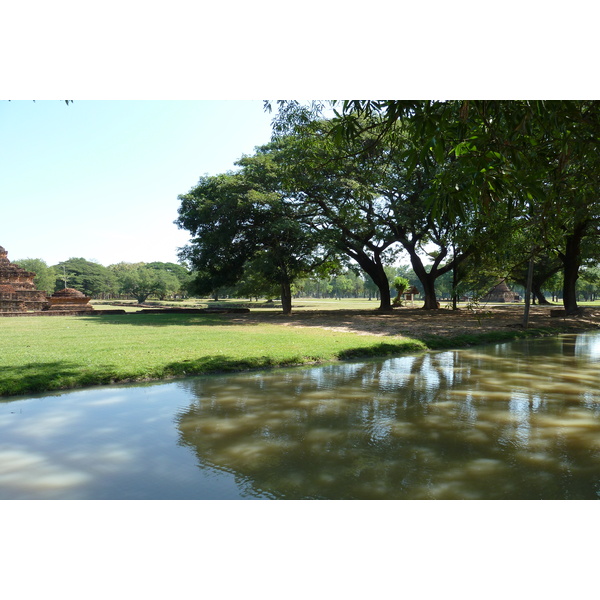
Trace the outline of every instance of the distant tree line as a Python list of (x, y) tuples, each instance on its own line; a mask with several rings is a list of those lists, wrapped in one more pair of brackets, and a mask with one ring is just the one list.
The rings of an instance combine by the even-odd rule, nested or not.
[(27, 258), (14, 262), (23, 268), (36, 273), (34, 280), (37, 288), (51, 294), (66, 287), (74, 288), (95, 299), (135, 298), (140, 304), (152, 296), (162, 300), (184, 298), (188, 296), (188, 288), (192, 278), (187, 268), (179, 264), (166, 262), (134, 263), (120, 263), (107, 266), (81, 258), (72, 258), (49, 267), (44, 260)]

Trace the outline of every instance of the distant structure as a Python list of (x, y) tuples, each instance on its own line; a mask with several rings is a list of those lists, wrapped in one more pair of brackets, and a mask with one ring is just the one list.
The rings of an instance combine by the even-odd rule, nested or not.
[(35, 273), (27, 271), (9, 261), (6, 250), (0, 246), (0, 313), (17, 313), (36, 312), (44, 310), (47, 305), (46, 292), (37, 290), (33, 281)]
[(19, 316), (28, 314), (43, 315), (60, 315), (83, 314), (95, 312), (90, 302), (90, 298), (74, 288), (65, 288), (48, 297), (44, 291), (37, 290), (33, 281), (36, 274), (28, 271), (9, 261), (7, 251), (0, 245), (0, 316)]
[(414, 305), (414, 300), (415, 296), (420, 294), (419, 290), (414, 285), (409, 288), (409, 289), (405, 291), (403, 295), (404, 295), (405, 301), (411, 305)]
[(71, 288), (65, 288), (56, 292), (48, 298), (48, 311), (59, 311), (72, 313), (73, 312), (82, 313), (89, 312), (94, 310), (91, 304), (89, 303), (91, 299), (78, 290)]
[(483, 301), (488, 302), (502, 303), (513, 302), (519, 302), (521, 298), (519, 295), (512, 291), (510, 289), (506, 283), (505, 279), (501, 279), (482, 299)]

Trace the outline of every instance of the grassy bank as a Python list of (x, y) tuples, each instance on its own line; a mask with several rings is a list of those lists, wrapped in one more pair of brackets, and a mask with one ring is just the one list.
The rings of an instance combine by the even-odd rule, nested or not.
[(314, 328), (297, 328), (274, 324), (237, 325), (219, 315), (138, 314), (79, 317), (28, 317), (0, 319), (0, 397), (132, 380), (159, 379), (175, 376), (300, 364), (363, 356), (382, 356), (427, 349), (422, 342), (405, 338), (383, 338)]
[(467, 334), (440, 336), (427, 335), (423, 330), (416, 340), (396, 335), (380, 336), (336, 331), (315, 327), (295, 327), (277, 323), (251, 322), (235, 322), (225, 315), (145, 314), (125, 314), (81, 317), (25, 317), (0, 319), (0, 397), (118, 382), (165, 378), (169, 377), (303, 364), (364, 357), (380, 357), (433, 349), (437, 350), (558, 334), (560, 329), (474, 330)]
[(561, 332), (558, 328), (554, 329), (546, 328), (533, 328), (524, 330), (479, 332), (471, 334), (464, 334), (446, 337), (426, 336), (428, 335), (421, 336), (421, 340), (430, 350), (440, 350), (492, 343), (503, 343), (526, 338), (556, 335)]

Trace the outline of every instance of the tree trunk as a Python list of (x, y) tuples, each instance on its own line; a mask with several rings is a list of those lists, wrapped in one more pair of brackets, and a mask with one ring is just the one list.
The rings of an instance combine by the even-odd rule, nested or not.
[(437, 270), (435, 263), (431, 268), (430, 272), (427, 272), (422, 262), (415, 249), (415, 248), (403, 243), (405, 248), (409, 254), (414, 273), (419, 279), (423, 287), (424, 293), (424, 302), (423, 309), (428, 310), (434, 310), (439, 308), (439, 304), (437, 300), (435, 288), (435, 279), (440, 276), (448, 270), (457, 266), (460, 261), (455, 257), (451, 266), (447, 266), (442, 270)]
[(379, 290), (380, 300), (380, 305), (377, 310), (383, 312), (392, 310), (390, 288), (389, 282), (386, 276), (385, 272), (376, 274), (377, 279), (374, 279), (372, 274), (371, 276), (374, 282), (377, 286)]
[[(553, 275), (561, 270), (562, 266), (562, 259), (556, 263), (546, 255), (543, 254), (536, 257), (536, 261), (534, 264), (534, 270), (532, 284), (532, 292), (540, 305), (552, 305), (552, 302), (547, 301), (542, 291), (542, 287)], [(520, 266), (512, 270), (511, 278), (517, 283), (525, 288), (527, 287), (528, 268), (522, 269)], [(554, 292), (552, 292), (552, 301), (555, 302)]]
[(416, 252), (408, 250), (411, 258), (411, 263), (416, 276), (418, 277), (423, 287), (424, 293), (424, 302), (423, 309), (428, 310), (438, 309), (439, 307), (436, 296), (435, 287), (435, 281), (437, 274), (433, 272), (427, 272)]
[(420, 278), (420, 280), (423, 286), (425, 295), (423, 309), (428, 310), (433, 310), (439, 308), (439, 304), (437, 300), (435, 288), (435, 278), (430, 275), (431, 274), (426, 274), (426, 277)]
[(534, 260), (533, 255), (529, 261), (528, 271), (525, 294), (525, 304), (523, 320), (523, 328), (528, 328), (530, 305), (532, 293), (533, 273)]
[(534, 280), (532, 290), (534, 295), (537, 299), (539, 305), (551, 305), (551, 302), (548, 301), (545, 297), (545, 296), (541, 290), (541, 286)]
[(579, 265), (574, 257), (568, 257), (566, 256), (564, 272), (563, 295), (563, 304), (567, 315), (577, 314), (578, 310), (576, 291), (576, 282), (579, 276), (578, 273)]
[(377, 287), (379, 292), (380, 305), (377, 310), (383, 312), (392, 310), (390, 288), (389, 282), (383, 266), (379, 260), (375, 260), (361, 253), (353, 252), (355, 253), (348, 253), (359, 265), (363, 270), (372, 280)]
[(135, 293), (133, 294), (139, 304), (143, 304), (147, 299), (149, 295), (150, 294), (140, 293)]
[(563, 271), (564, 275), (563, 286), (563, 304), (567, 315), (577, 314), (578, 310), (576, 290), (576, 283), (579, 276), (579, 270), (581, 263), (581, 243), (587, 223), (578, 223), (575, 227), (571, 235), (566, 236), (566, 241), (565, 252), (561, 257), (563, 264)]
[(458, 278), (457, 267), (455, 266), (452, 271), (453, 276), (452, 283), (452, 309), (457, 311), (458, 307)]
[(291, 286), (289, 280), (285, 280), (285, 281), (281, 283), (281, 298), (283, 314), (286, 315), (290, 315), (292, 312), (292, 301)]

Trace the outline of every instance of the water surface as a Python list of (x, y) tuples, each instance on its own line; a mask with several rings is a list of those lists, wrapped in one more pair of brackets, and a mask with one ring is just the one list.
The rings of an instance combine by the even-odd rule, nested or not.
[(114, 386), (0, 402), (0, 499), (286, 499), (596, 499), (600, 494), (600, 334), (584, 334), (379, 360), (255, 373), (191, 378), (168, 383), (133, 386)]

